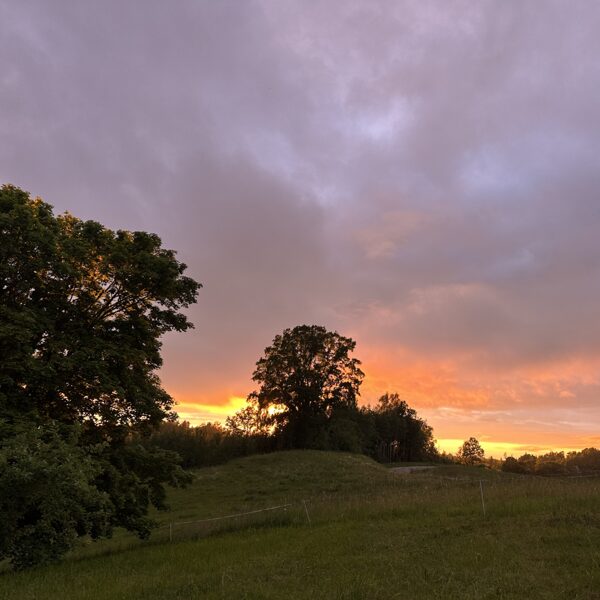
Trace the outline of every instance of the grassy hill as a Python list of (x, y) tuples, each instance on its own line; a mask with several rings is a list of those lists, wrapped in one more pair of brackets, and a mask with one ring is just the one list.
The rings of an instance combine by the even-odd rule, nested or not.
[[(19, 574), (7, 573), (0, 576), (0, 599), (101, 599), (274, 598), (479, 598), (600, 598), (600, 479), (548, 479), (513, 476), (478, 468), (443, 467), (401, 476), (362, 456), (306, 451), (297, 451), (241, 458), (222, 466), (198, 470), (192, 487), (171, 493), (171, 512), (156, 515), (162, 526), (147, 543), (122, 533), (113, 540), (84, 547), (62, 564)], [(287, 508), (213, 521), (192, 522), (287, 504)], [(480, 484), (484, 491), (486, 517), (482, 512)]]

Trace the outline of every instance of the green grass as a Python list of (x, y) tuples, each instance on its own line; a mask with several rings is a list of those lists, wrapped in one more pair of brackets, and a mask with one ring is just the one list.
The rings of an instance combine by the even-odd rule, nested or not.
[[(83, 548), (63, 563), (25, 573), (0, 575), (0, 599), (66, 599), (311, 598), (367, 599), (388, 598), (426, 599), (487, 598), (600, 599), (600, 479), (549, 479), (513, 476), (479, 468), (447, 466), (400, 476), (362, 456), (305, 451), (249, 457), (218, 467), (199, 470), (192, 487), (171, 493), (172, 512), (159, 515), (163, 527), (145, 544), (125, 535)], [(293, 502), (289, 509), (210, 523), (174, 526), (172, 543), (168, 543), (168, 523), (200, 519)], [(487, 517), (482, 514), (479, 480), (483, 481)], [(307, 505), (311, 521), (309, 526), (303, 502)]]

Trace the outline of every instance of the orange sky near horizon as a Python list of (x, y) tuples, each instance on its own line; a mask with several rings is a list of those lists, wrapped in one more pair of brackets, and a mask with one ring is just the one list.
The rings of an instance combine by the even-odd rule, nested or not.
[[(523, 441), (507, 441), (506, 438), (510, 439), (511, 433), (503, 433), (501, 430), (492, 434), (480, 434), (478, 438), (487, 456), (498, 458), (505, 456), (513, 456), (517, 457), (525, 453), (542, 454), (552, 451), (562, 451), (566, 452), (600, 445), (600, 439), (596, 437), (576, 438), (566, 436), (538, 433), (525, 434), (517, 436)], [(232, 397), (224, 404), (201, 404), (190, 402), (178, 402), (176, 409), (181, 420), (189, 421), (193, 425), (200, 425), (207, 422), (225, 423), (226, 418), (245, 406), (246, 398)], [(454, 454), (470, 434), (460, 437), (436, 437), (436, 444), (439, 450)], [(419, 415), (424, 417), (431, 424), (438, 419), (427, 418), (427, 410), (420, 410)], [(444, 427), (442, 423), (434, 428), (434, 433)]]
[[(489, 457), (518, 456), (524, 453), (542, 454), (549, 451), (571, 451), (600, 445), (600, 436), (594, 428), (594, 419), (577, 421), (568, 405), (575, 393), (571, 388), (582, 379), (593, 379), (593, 365), (565, 364), (551, 372), (533, 368), (503, 373), (479, 373), (477, 378), (456, 361), (428, 362), (423, 358), (417, 358), (405, 349), (374, 349), (361, 353), (366, 377), (361, 389), (360, 404), (373, 404), (379, 396), (387, 391), (398, 393), (432, 426), (439, 450), (454, 453), (464, 440), (471, 436), (477, 437)], [(239, 381), (221, 394), (217, 391), (213, 397), (197, 397), (188, 391), (171, 390), (178, 403), (176, 409), (181, 420), (187, 420), (196, 425), (207, 421), (222, 422), (246, 404), (245, 395), (252, 389), (252, 382)], [(547, 419), (540, 419), (540, 407), (547, 413)], [(394, 368), (392, 364), (403, 364), (402, 368)], [(238, 389), (238, 393), (231, 393), (232, 388)]]
[[(522, 345), (499, 344), (461, 328), (459, 343), (451, 344), (451, 327), (421, 336), (412, 336), (403, 346), (387, 332), (401, 321), (418, 320), (420, 311), (435, 315), (435, 310), (420, 301), (419, 305), (408, 309), (408, 315), (375, 306), (366, 308), (362, 314), (336, 313), (337, 331), (356, 340), (355, 356), (361, 360), (365, 374), (359, 404), (373, 404), (385, 392), (396, 392), (432, 426), (441, 451), (455, 452), (462, 441), (472, 436), (478, 439), (488, 454), (496, 457), (562, 450), (566, 451), (600, 446), (600, 407), (597, 399), (600, 394), (600, 359), (595, 352), (553, 352), (551, 346), (543, 344), (543, 338), (533, 340), (535, 353)], [(163, 379), (166, 388), (179, 403), (178, 410), (180, 417), (196, 424), (208, 421), (222, 421), (244, 405), (246, 395), (255, 388), (250, 378), (254, 364), (269, 339), (263, 332), (258, 343), (243, 342), (214, 370), (198, 369), (205, 381), (187, 371), (184, 378), (173, 366), (191, 364), (191, 356), (184, 357), (167, 343)], [(461, 302), (481, 289), (462, 286), (459, 291)], [(435, 291), (436, 302), (445, 301), (457, 291), (453, 286), (450, 292)], [(474, 339), (469, 344), (461, 342), (470, 335)]]

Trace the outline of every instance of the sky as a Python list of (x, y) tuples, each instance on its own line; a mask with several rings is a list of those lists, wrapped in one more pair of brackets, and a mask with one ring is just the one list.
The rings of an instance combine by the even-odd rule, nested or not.
[(13, 183), (64, 211), (116, 228), (156, 232), (204, 286), (189, 313), (196, 329), (164, 339), (162, 382), (178, 403), (179, 415), (194, 422), (221, 420), (245, 404), (255, 363), (277, 333), (299, 324), (319, 324), (353, 338), (366, 375), (360, 403), (374, 403), (383, 392), (397, 392), (432, 425), (441, 449), (454, 451), (465, 438), (475, 435), (490, 454), (600, 447), (600, 5), (583, 0), (428, 1), (148, 0), (22, 0), (0, 0), (0, 181)]

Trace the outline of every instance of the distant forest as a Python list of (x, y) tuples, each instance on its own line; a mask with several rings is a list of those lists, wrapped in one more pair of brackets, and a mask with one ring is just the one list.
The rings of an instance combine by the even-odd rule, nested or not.
[[(311, 436), (303, 448), (363, 453), (381, 462), (412, 461), (450, 461), (448, 455), (437, 453), (432, 428), (396, 394), (386, 394), (380, 398), (375, 407), (361, 407), (354, 410), (337, 411), (330, 416), (314, 420)], [(183, 468), (199, 467), (220, 464), (236, 457), (293, 448), (282, 431), (257, 431), (240, 427), (238, 415), (228, 419), (225, 426), (218, 423), (208, 423), (193, 427), (187, 422), (166, 422), (144, 442), (152, 447), (175, 451), (181, 456)]]
[(303, 448), (363, 453), (382, 461), (424, 461), (438, 458), (432, 428), (394, 392), (380, 397), (375, 407), (359, 407), (357, 403), (360, 386), (364, 377), (359, 360), (350, 356), (356, 345), (354, 340), (316, 325), (301, 325), (277, 335), (258, 361), (252, 378), (258, 384), (256, 390), (249, 394), (246, 407), (228, 419), (225, 427), (213, 424), (193, 428), (186, 424), (166, 423), (149, 438), (151, 446), (177, 451), (182, 456), (185, 466), (201, 466), (216, 463), (249, 453)]
[(501, 461), (500, 467), (503, 471), (512, 473), (546, 475), (580, 475), (594, 473), (600, 473), (600, 450), (593, 448), (587, 448), (580, 451), (562, 452), (551, 452), (538, 456), (527, 453), (518, 458), (508, 457)]
[[(600, 450), (593, 447), (571, 452), (551, 452), (538, 456), (526, 453), (517, 458), (510, 456), (500, 459), (481, 457), (474, 459), (463, 456), (460, 449), (454, 454), (438, 451), (434, 443), (432, 429), (410, 409), (414, 416), (414, 420), (387, 411), (382, 411), (379, 403), (375, 408), (366, 407), (358, 410), (358, 427), (351, 426), (356, 446), (346, 445), (352, 438), (326, 435), (334, 431), (338, 424), (333, 425), (320, 439), (330, 441), (328, 446), (312, 446), (316, 449), (359, 452), (367, 455), (382, 463), (420, 461), (451, 464), (472, 464), (516, 474), (548, 476), (600, 474)], [(259, 453), (264, 453), (285, 449), (280, 438), (276, 435), (253, 433), (243, 433), (229, 426), (210, 422), (196, 426), (183, 422), (166, 422), (143, 443), (153, 447), (174, 451), (180, 456), (183, 468), (195, 468), (221, 464), (234, 458)], [(397, 440), (403, 436), (405, 441), (404, 445)], [(360, 423), (367, 428), (360, 430)], [(365, 431), (369, 437), (362, 437)], [(401, 432), (400, 436), (394, 434)]]

